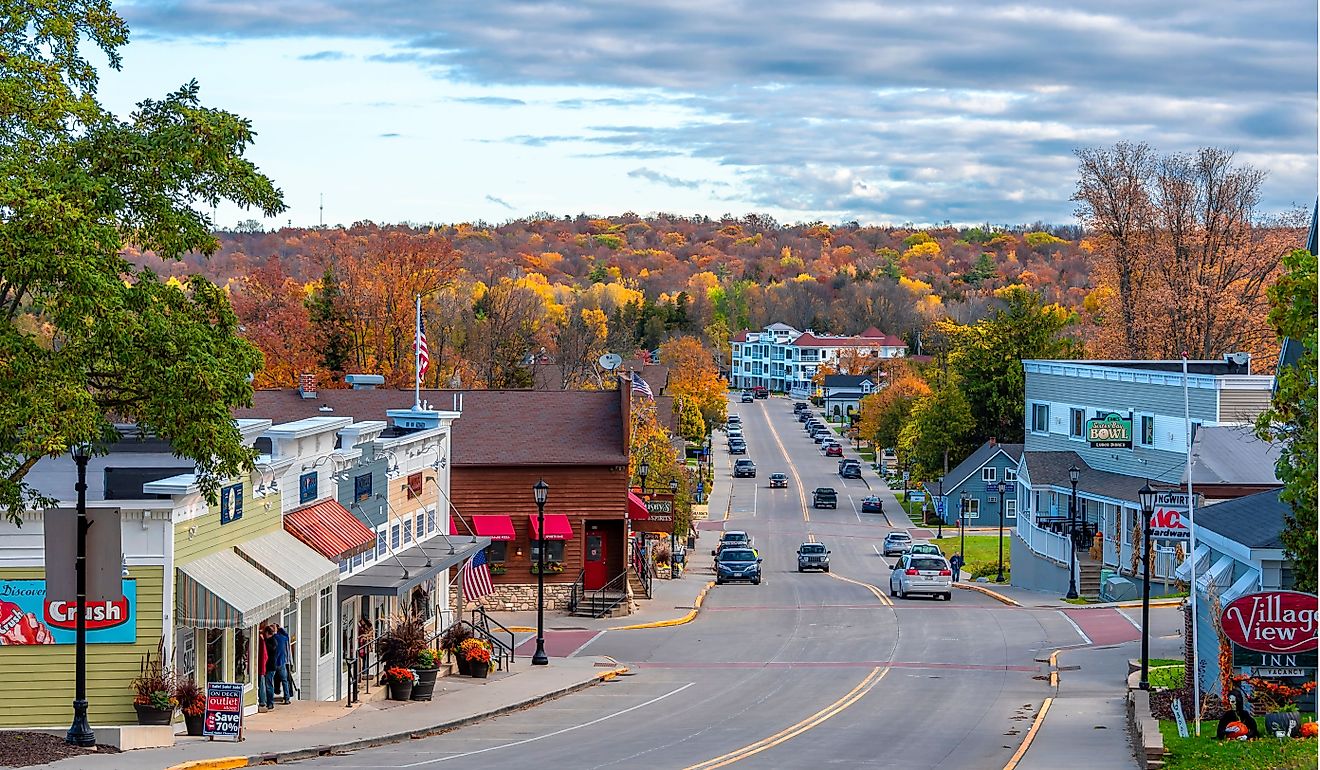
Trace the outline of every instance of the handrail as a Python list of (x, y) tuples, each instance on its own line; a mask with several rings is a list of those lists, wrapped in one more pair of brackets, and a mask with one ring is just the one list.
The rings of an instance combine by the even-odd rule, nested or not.
[(513, 651), (516, 645), (516, 637), (513, 632), (497, 620), (490, 617), (486, 612), (482, 606), (478, 605), (472, 611), (473, 624), (476, 625), (479, 616), (481, 620), (481, 627), (493, 638), (493, 633), (490, 629), (491, 624), (495, 625), (501, 631), (508, 634), (509, 640), (508, 648), (510, 652), (509, 655), (509, 661), (513, 663), (514, 657)]
[[(627, 600), (626, 590), (627, 582), (627, 573), (626, 569), (599, 588), (589, 592), (584, 592), (584, 596), (592, 610), (592, 617), (599, 618), (603, 617), (620, 604)], [(620, 593), (617, 597), (607, 596), (610, 592)]]
[(640, 541), (634, 540), (632, 551), (632, 566), (642, 585), (645, 598), (652, 598), (654, 576), (645, 550)]
[(475, 636), (490, 644), (492, 648), (492, 660), (496, 662), (499, 670), (508, 671), (513, 658), (513, 648), (506, 645), (492, 635), (489, 631), (466, 620), (458, 620), (459, 623), (471, 629)]
[(570, 613), (575, 613), (582, 597), (581, 595), (585, 590), (584, 586), (585, 574), (585, 569), (580, 571), (578, 576), (571, 586), (568, 604), (568, 609)]

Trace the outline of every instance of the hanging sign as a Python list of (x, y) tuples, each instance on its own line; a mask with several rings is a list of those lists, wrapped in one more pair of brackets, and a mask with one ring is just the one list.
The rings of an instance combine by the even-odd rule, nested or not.
[(1116, 413), (1111, 412), (1104, 416), (1091, 419), (1086, 422), (1086, 433), (1088, 442), (1092, 448), (1117, 448), (1132, 449), (1133, 420), (1129, 417), (1124, 417)]
[(675, 507), (673, 497), (669, 495), (654, 495), (646, 497), (645, 504), (650, 518), (643, 520), (632, 520), (633, 531), (657, 533), (673, 533), (675, 529)]
[(243, 683), (215, 682), (208, 682), (206, 686), (205, 708), (203, 728), (203, 735), (224, 740), (237, 741), (241, 739)]
[(1149, 523), (1150, 535), (1153, 540), (1190, 540), (1190, 529), (1187, 523), (1187, 515), (1189, 508), (1189, 494), (1177, 492), (1162, 492), (1157, 495)]
[(1232, 643), (1253, 651), (1279, 654), (1309, 652), (1317, 649), (1320, 638), (1317, 628), (1317, 595), (1291, 591), (1273, 591), (1245, 595), (1231, 602), (1222, 610), (1221, 621), (1225, 633)]

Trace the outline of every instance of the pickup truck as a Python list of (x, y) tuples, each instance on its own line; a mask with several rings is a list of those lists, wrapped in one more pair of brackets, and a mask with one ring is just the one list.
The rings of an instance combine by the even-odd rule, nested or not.
[(812, 508), (823, 508), (837, 509), (838, 503), (837, 493), (833, 488), (821, 487), (814, 490), (812, 496)]
[(764, 399), (768, 398), (769, 392), (768, 388), (764, 386), (757, 386), (753, 388), (753, 396), (757, 399)]

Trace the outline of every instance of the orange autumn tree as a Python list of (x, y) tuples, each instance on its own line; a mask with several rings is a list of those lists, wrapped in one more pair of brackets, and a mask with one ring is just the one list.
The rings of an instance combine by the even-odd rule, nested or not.
[(254, 376), (253, 386), (257, 389), (287, 387), (296, 384), (298, 375), (305, 373), (320, 373), (321, 369), (313, 342), (313, 336), (309, 312), (305, 303), (306, 293), (303, 286), (285, 273), (277, 259), (271, 258), (231, 284), (231, 303), (240, 322), (243, 337), (260, 349), (264, 357), (264, 366)]
[(863, 397), (860, 404), (861, 412), (858, 428), (860, 435), (881, 448), (892, 448), (898, 445), (899, 435), (915, 403), (920, 399), (930, 395), (931, 388), (909, 363), (896, 361), (887, 367), (886, 385), (876, 393)]
[(680, 336), (666, 342), (660, 346), (660, 362), (669, 368), (669, 383), (666, 391), (675, 398), (695, 405), (700, 412), (708, 432), (711, 426), (725, 419), (727, 383), (720, 375), (712, 353), (697, 338), (690, 336)]

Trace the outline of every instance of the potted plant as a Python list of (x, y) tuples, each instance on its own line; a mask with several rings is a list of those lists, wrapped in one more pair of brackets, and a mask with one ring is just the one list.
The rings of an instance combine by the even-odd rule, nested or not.
[(394, 618), (393, 624), (375, 641), (377, 655), (384, 669), (396, 667), (410, 669), (415, 666), (420, 652), (428, 647), (428, 639), (422, 620), (410, 614), (400, 614)]
[(396, 666), (388, 669), (383, 676), (384, 683), (388, 686), (388, 700), (410, 700), (416, 677), (412, 670)]
[(495, 575), (501, 575), (506, 574), (507, 570), (505, 562), (490, 562), (489, 565), (490, 574)]
[(434, 689), (439, 670), (439, 665), (442, 653), (438, 649), (427, 648), (418, 653), (415, 671), (417, 678), (412, 690), (411, 699), (428, 701), (432, 699)]
[(203, 732), (203, 722), (205, 710), (205, 696), (202, 690), (192, 678), (182, 678), (176, 683), (174, 695), (183, 714), (188, 736), (201, 736)]
[(172, 671), (162, 663), (159, 655), (154, 658), (148, 653), (143, 656), (139, 674), (131, 683), (134, 693), (134, 703), (139, 725), (169, 725), (178, 702), (175, 696), (175, 681)]
[(449, 627), (441, 636), (439, 640), (439, 648), (449, 654), (456, 661), (459, 674), (468, 674), (467, 661), (458, 653), (463, 642), (474, 637), (470, 628), (463, 624), (456, 622)]
[(464, 643), (461, 651), (462, 657), (466, 659), (470, 668), (471, 676), (475, 678), (486, 678), (489, 672), (491, 657), (491, 652), (489, 647), (486, 643), (476, 639), (470, 639)]

